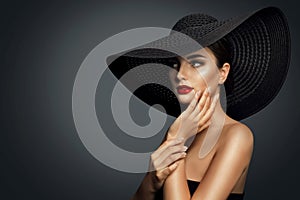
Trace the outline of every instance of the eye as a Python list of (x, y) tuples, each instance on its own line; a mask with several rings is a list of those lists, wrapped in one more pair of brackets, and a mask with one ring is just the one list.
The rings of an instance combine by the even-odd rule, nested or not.
[(179, 66), (179, 64), (177, 63), (172, 63), (171, 66), (172, 68), (177, 69)]
[(194, 67), (196, 68), (201, 66), (205, 63), (199, 61), (193, 60), (194, 61), (190, 61), (190, 64)]
[(173, 59), (168, 61), (168, 66), (169, 66), (174, 69), (178, 69), (180, 66), (179, 60), (178, 62), (176, 59)]

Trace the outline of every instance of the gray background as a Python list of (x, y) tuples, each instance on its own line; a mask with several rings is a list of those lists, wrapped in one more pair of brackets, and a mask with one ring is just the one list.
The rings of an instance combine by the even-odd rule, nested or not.
[(1, 45), (1, 111), (0, 168), (0, 199), (128, 199), (138, 186), (144, 174), (128, 174), (111, 169), (103, 165), (89, 154), (81, 142), (75, 129), (72, 114), (71, 99), (73, 83), (78, 69), (83, 60), (94, 47), (107, 38), (122, 31), (133, 28), (149, 26), (170, 28), (178, 19), (187, 14), (202, 11), (220, 18), (227, 17), (270, 5), (281, 7), (288, 17), (292, 38), (292, 59), (287, 80), (275, 100), (265, 109), (244, 121), (255, 133), (255, 148), (246, 186), (246, 200), (271, 199), (269, 200), (298, 199), (299, 171), (300, 165), (298, 155), (300, 149), (298, 128), (300, 111), (298, 103), (300, 99), (299, 84), (296, 80), (299, 75), (299, 59), (296, 54), (300, 51), (298, 44), (299, 27), (297, 22), (298, 6), (290, 0), (224, 1), (219, 0), (199, 1), (119, 1), (111, 0), (107, 2), (97, 1), (65, 1), (48, 3), (40, 1), (1, 1), (0, 13), (1, 17), (0, 39)]

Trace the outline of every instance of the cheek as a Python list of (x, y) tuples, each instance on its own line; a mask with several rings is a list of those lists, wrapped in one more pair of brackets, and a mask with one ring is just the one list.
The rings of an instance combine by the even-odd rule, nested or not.
[(216, 67), (215, 71), (213, 67), (206, 67), (208, 68), (204, 68), (197, 70), (198, 74), (198, 83), (200, 88), (201, 86), (201, 89), (205, 89), (207, 87), (215, 88), (218, 84), (218, 71)]
[(193, 86), (196, 91), (200, 90), (202, 91), (207, 87), (206, 80), (204, 76), (198, 72), (197, 71), (194, 75), (194, 77), (192, 81), (191, 81), (193, 84)]

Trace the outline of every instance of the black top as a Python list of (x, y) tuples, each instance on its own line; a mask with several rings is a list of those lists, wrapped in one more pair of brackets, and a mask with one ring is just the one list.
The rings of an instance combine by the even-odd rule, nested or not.
[[(193, 195), (197, 188), (200, 183), (200, 182), (189, 180), (187, 180), (188, 185), (190, 192), (191, 196)], [(239, 194), (235, 193), (231, 193), (228, 197), (227, 200), (243, 200), (244, 194), (244, 193)], [(157, 193), (155, 200), (162, 200), (163, 198), (163, 189), (160, 189)]]

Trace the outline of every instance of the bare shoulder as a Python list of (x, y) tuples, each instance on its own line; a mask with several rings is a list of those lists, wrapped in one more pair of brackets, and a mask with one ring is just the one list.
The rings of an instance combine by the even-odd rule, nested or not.
[(227, 138), (228, 139), (240, 139), (248, 141), (253, 141), (253, 134), (250, 128), (246, 125), (240, 122), (234, 122), (236, 123), (229, 124), (226, 131), (225, 130), (225, 135)]
[(254, 140), (253, 134), (250, 128), (246, 125), (240, 122), (236, 121), (233, 123), (231, 123), (225, 126), (222, 134), (222, 139), (221, 146), (225, 147), (229, 146), (233, 147), (238, 148), (241, 150), (243, 149), (248, 150), (252, 150), (253, 146)]

